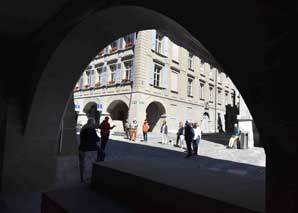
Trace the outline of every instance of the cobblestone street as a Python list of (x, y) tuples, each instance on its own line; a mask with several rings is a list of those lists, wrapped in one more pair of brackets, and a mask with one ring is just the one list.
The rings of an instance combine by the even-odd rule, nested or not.
[[(184, 159), (185, 154), (185, 149), (182, 149), (169, 144), (160, 144), (160, 134), (149, 134), (148, 137), (149, 138), (148, 142), (144, 142), (141, 137), (138, 137), (136, 142), (131, 142), (121, 136), (111, 135), (111, 139), (106, 149), (106, 160), (108, 161), (118, 159), (125, 159), (123, 158), (135, 159), (139, 158), (144, 159), (149, 158), (157, 163), (160, 161), (168, 161), (169, 166), (182, 167), (186, 167), (191, 169), (200, 168), (211, 170), (215, 172), (226, 172), (238, 175), (248, 176), (255, 179), (264, 180), (265, 178), (265, 154), (263, 148), (256, 147), (249, 149), (227, 149), (225, 145), (216, 143), (202, 139), (199, 146), (199, 156), (193, 156), (188, 159)], [(175, 141), (175, 135), (171, 135), (170, 139)]]

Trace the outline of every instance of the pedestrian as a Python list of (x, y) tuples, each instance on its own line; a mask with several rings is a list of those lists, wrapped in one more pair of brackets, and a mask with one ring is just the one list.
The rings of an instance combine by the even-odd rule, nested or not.
[(190, 157), (192, 153), (192, 150), (191, 145), (193, 140), (194, 134), (194, 133), (193, 129), (188, 121), (186, 121), (184, 131), (184, 137), (186, 142), (187, 148), (187, 155), (184, 157), (186, 158)]
[(168, 142), (168, 128), (166, 122), (167, 121), (163, 121), (163, 123), (161, 127), (160, 131), (162, 135), (162, 144), (167, 144)]
[(201, 129), (199, 125), (197, 125), (199, 124), (195, 122), (193, 128), (194, 133), (193, 144), (193, 151), (194, 155), (197, 155), (198, 153), (198, 147), (200, 142), (201, 136)]
[(134, 118), (131, 124), (131, 140), (134, 141), (136, 140), (137, 133), (138, 123), (136, 119), (137, 118)]
[(100, 161), (104, 161), (105, 153), (104, 153), (106, 145), (108, 142), (110, 134), (110, 130), (114, 128), (115, 126), (116, 125), (110, 126), (109, 119), (109, 118), (107, 115), (105, 118), (99, 126), (101, 138), (101, 148), (103, 152), (101, 156)]
[(79, 150), (79, 160), (80, 174), (81, 182), (84, 182), (85, 159), (86, 152), (89, 151), (97, 151), (97, 161), (101, 160), (100, 159), (101, 151), (99, 145), (100, 138), (98, 136), (95, 129), (95, 121), (93, 118), (89, 118), (86, 124), (81, 128), (80, 133), (80, 144), (78, 148)]
[(237, 145), (237, 141), (238, 143), (239, 139), (241, 132), (237, 124), (234, 125), (234, 130), (233, 134), (229, 140), (229, 144), (228, 144), (227, 148), (232, 148), (236, 145), (235, 144)]
[[(182, 140), (181, 135), (183, 135), (184, 127), (183, 128), (183, 123), (181, 122), (179, 122), (179, 126), (178, 130), (176, 134), (177, 134), (176, 144), (173, 146), (179, 147), (179, 141), (181, 144), (181, 138)], [(182, 144), (181, 145), (182, 147)]]
[(126, 119), (124, 127), (125, 129), (126, 138), (130, 140), (131, 139), (130, 132), (130, 124), (128, 120), (129, 119)]
[(147, 134), (149, 130), (149, 125), (146, 119), (145, 118), (143, 125), (143, 134), (144, 140), (146, 143), (148, 139), (148, 135)]

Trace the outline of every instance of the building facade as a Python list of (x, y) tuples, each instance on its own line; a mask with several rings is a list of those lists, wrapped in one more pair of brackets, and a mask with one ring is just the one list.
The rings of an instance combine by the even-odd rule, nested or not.
[(82, 124), (86, 123), (88, 117), (94, 117), (98, 124), (106, 116), (110, 116), (113, 123), (117, 126), (114, 131), (123, 131), (123, 121), (127, 119), (130, 121), (134, 118), (138, 119), (140, 131), (144, 118), (148, 120), (150, 127), (150, 131), (159, 132), (163, 120), (167, 121), (169, 132), (176, 133), (179, 121), (199, 122), (204, 133), (209, 133), (221, 131), (231, 131), (239, 113), (240, 94), (231, 80), (223, 71), (204, 61), (184, 48), (175, 44), (167, 37), (155, 30), (147, 30), (129, 34), (113, 42), (98, 53), (84, 71), (74, 89), (74, 102), (78, 117), (77, 122)]

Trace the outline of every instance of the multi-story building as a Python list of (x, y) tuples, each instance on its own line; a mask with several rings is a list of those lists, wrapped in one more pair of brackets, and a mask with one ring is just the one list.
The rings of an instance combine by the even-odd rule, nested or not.
[(204, 133), (216, 132), (221, 129), (230, 131), (237, 118), (239, 103), (239, 92), (231, 80), (223, 71), (204, 61), (184, 48), (173, 43), (169, 38), (153, 29), (130, 34), (115, 41), (100, 51), (87, 67), (75, 87), (74, 96), (75, 108), (78, 114), (78, 123), (84, 124), (88, 117), (94, 117), (99, 122), (105, 116), (110, 116), (113, 123), (117, 124), (118, 132), (123, 130), (122, 122), (126, 119), (136, 118), (140, 125), (146, 117), (150, 125), (150, 131), (159, 131), (162, 121), (166, 119), (170, 132), (176, 132), (180, 121), (185, 122), (186, 120), (199, 123)]

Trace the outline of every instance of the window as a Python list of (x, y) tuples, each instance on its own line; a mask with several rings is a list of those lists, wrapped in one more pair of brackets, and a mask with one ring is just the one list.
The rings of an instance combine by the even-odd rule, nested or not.
[[(103, 71), (103, 67), (99, 67), (98, 69), (97, 67), (98, 77), (98, 82), (102, 82), (101, 81)], [(95, 86), (100, 86), (98, 85), (97, 85)]]
[(221, 91), (222, 90), (218, 89), (218, 101), (217, 99), (218, 104), (221, 104)]
[(124, 61), (125, 71), (123, 72), (122, 81), (128, 81), (130, 80), (132, 65), (132, 61), (126, 61), (125, 63)]
[(232, 106), (235, 106), (235, 100), (236, 102), (235, 97), (235, 91), (233, 91), (231, 95), (232, 101)]
[(110, 52), (113, 52), (117, 50), (118, 48), (118, 40), (115, 40), (117, 41), (113, 41), (111, 44), (111, 47)]
[(156, 39), (155, 46), (156, 44), (155, 49), (155, 51), (161, 54), (162, 54), (162, 42), (163, 36), (161, 34), (157, 33), (156, 34)]
[(213, 102), (214, 94), (213, 95), (214, 90), (213, 87), (209, 87), (209, 92), (210, 90), (209, 97), (209, 102)]
[(192, 89), (193, 79), (188, 78), (187, 91), (187, 95), (191, 97), (192, 97)]
[(87, 85), (89, 85), (90, 87), (91, 83), (91, 72), (89, 69), (87, 72), (86, 70), (87, 80)]
[(200, 92), (199, 90), (200, 99), (204, 100), (204, 84), (202, 83), (200, 83)]
[(202, 60), (200, 60), (200, 69), (203, 74), (204, 72), (204, 61)]
[(115, 83), (116, 77), (116, 64), (112, 64), (114, 65), (110, 65), (110, 78), (109, 83)]
[(229, 98), (228, 94), (230, 93), (226, 92), (225, 93), (225, 104), (228, 105), (229, 103)]
[(178, 92), (178, 73), (173, 71), (171, 73), (171, 90), (175, 92)]
[(154, 70), (154, 80), (153, 85), (159, 87), (161, 86), (161, 71), (162, 67), (161, 66), (155, 65)]
[(188, 68), (192, 70), (193, 70), (193, 54), (189, 53), (188, 62)]
[(126, 35), (124, 38), (125, 44), (125, 48), (132, 46), (134, 43), (134, 33), (133, 33)]

